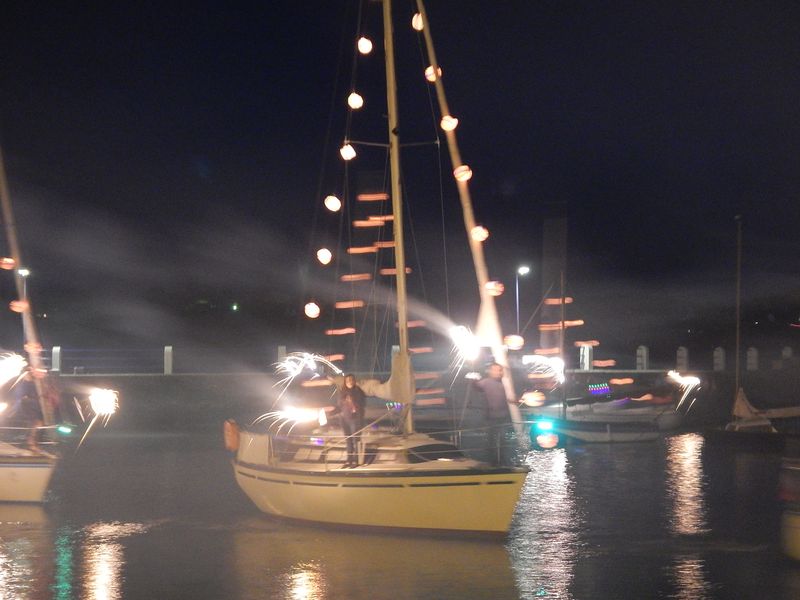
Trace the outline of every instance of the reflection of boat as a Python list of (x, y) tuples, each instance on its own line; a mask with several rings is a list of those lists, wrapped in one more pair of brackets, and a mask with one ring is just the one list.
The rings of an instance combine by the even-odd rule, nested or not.
[[(389, 382), (358, 382), (369, 395), (403, 407), (396, 427), (385, 429), (368, 427), (360, 438), (359, 467), (345, 468), (345, 441), (342, 435), (278, 436), (274, 425), (265, 433), (240, 431), (234, 463), (235, 476), (241, 488), (262, 511), (278, 517), (340, 525), (497, 534), (507, 533), (527, 469), (518, 467), (493, 467), (465, 456), (453, 443), (415, 432), (410, 411), (416, 389), (408, 338), (409, 325), (403, 235), (396, 94), (390, 0), (382, 2), (386, 61), (390, 180), (390, 192), (377, 195), (392, 200), (392, 211), (367, 223), (393, 224), (393, 238), (368, 247), (371, 253), (383, 248), (394, 256), (394, 265), (389, 271), (396, 293), (398, 350), (394, 352)], [(481, 295), (481, 314), (484, 324), (493, 319), (496, 333), (491, 341), (501, 347), (494, 300), (482, 284), (487, 275), (476, 267)], [(455, 164), (463, 204), (469, 202), (466, 185), (468, 166)], [(433, 73), (437, 70), (428, 29), (424, 33)], [(465, 223), (470, 231), (471, 209), (465, 209)], [(417, 23), (425, 23), (425, 13), (416, 16)], [(479, 251), (480, 243), (470, 242), (474, 253)], [(448, 141), (454, 144), (453, 131), (448, 129)], [(442, 86), (437, 78), (437, 94)], [(353, 327), (341, 331), (352, 334)]]
[(503, 544), (485, 540), (451, 539), (383, 534), (360, 534), (352, 532), (331, 532), (301, 527), (286, 529), (270, 527), (265, 530), (264, 523), (244, 522), (234, 534), (234, 547), (228, 555), (238, 576), (236, 580), (239, 597), (332, 598), (490, 598), (499, 599), (520, 597), (508, 552)]

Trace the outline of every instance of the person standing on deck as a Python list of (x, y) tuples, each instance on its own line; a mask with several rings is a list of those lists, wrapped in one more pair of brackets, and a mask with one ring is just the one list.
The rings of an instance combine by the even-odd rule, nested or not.
[(358, 444), (360, 440), (360, 432), (364, 425), (364, 418), (366, 402), (366, 396), (364, 392), (356, 383), (355, 375), (347, 374), (344, 379), (343, 387), (339, 390), (339, 394), (337, 406), (331, 414), (340, 414), (343, 431), (346, 437), (347, 453), (347, 459), (345, 467), (357, 467), (359, 463), (358, 458)]
[(504, 440), (506, 432), (511, 421), (506, 392), (502, 380), (504, 372), (503, 366), (496, 362), (490, 364), (487, 368), (485, 377), (473, 384), (482, 392), (485, 402), (485, 414), (487, 426), (487, 446), (490, 462), (495, 466), (503, 463), (506, 456)]

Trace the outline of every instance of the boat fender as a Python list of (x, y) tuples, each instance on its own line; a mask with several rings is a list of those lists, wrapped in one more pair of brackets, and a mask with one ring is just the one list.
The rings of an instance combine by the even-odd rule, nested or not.
[(235, 420), (229, 419), (224, 422), (223, 432), (225, 448), (231, 452), (237, 452), (239, 447), (239, 427)]

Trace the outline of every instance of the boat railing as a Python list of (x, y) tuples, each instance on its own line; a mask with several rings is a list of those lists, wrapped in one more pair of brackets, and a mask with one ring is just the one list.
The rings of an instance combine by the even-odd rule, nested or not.
[(37, 426), (33, 427), (17, 426), (0, 426), (0, 443), (4, 446), (10, 446), (16, 449), (37, 452), (45, 448), (52, 448), (56, 446), (57, 442), (53, 441), (46, 433), (52, 432), (55, 426)]

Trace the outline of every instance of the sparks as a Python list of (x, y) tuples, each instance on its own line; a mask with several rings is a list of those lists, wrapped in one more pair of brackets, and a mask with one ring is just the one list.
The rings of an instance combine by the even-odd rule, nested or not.
[(0, 355), (0, 386), (4, 386), (11, 381), (19, 378), (23, 371), (27, 365), (27, 361), (20, 355), (13, 353), (4, 353)]
[[(683, 391), (683, 395), (677, 405), (676, 409), (681, 407), (681, 406), (688, 397), (691, 392), (701, 384), (700, 379), (695, 376), (684, 376), (676, 371), (672, 370), (668, 372), (668, 377), (677, 383)], [(695, 400), (693, 400), (689, 407), (690, 409)]]
[(103, 418), (103, 426), (107, 425), (108, 421), (118, 408), (118, 392), (114, 390), (97, 388), (90, 392), (89, 397), (89, 401), (94, 415), (77, 446), (76, 451), (80, 447), (94, 425), (99, 418)]

